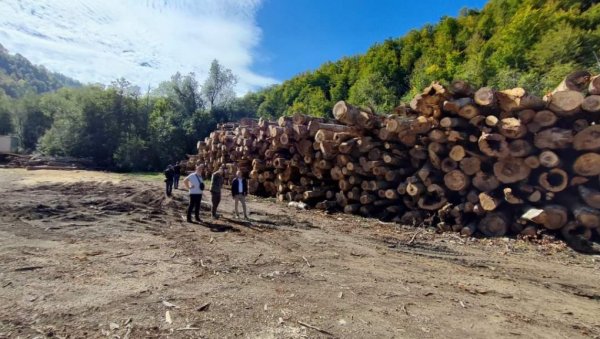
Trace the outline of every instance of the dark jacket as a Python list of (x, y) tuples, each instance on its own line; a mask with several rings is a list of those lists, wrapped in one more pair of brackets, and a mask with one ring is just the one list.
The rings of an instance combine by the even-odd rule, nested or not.
[(169, 166), (164, 172), (165, 178), (166, 178), (165, 181), (173, 181), (174, 173), (174, 172), (173, 168)]
[(210, 192), (213, 193), (221, 193), (221, 190), (224, 183), (224, 180), (222, 172), (218, 171), (217, 171), (212, 174), (211, 179), (211, 187)]
[(181, 166), (178, 164), (173, 167), (173, 168), (175, 176), (180, 176), (181, 174)]
[(231, 187), (233, 197), (234, 196), (241, 194), (243, 195), (247, 195), (248, 193), (248, 187), (247, 180), (243, 178), (241, 179), (242, 181), (242, 185), (243, 191), (239, 193), (238, 180), (241, 180), (237, 178), (235, 178), (232, 182)]

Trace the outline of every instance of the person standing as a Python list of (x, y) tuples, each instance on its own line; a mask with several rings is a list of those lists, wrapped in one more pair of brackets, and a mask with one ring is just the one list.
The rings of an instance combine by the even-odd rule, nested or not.
[(200, 214), (200, 209), (201, 205), (202, 193), (204, 189), (204, 185), (202, 177), (203, 165), (197, 165), (194, 173), (187, 176), (183, 181), (184, 186), (189, 190), (189, 205), (187, 211), (187, 222), (192, 222), (192, 212), (194, 212), (196, 221), (201, 223)]
[(235, 203), (235, 217), (239, 219), (238, 206), (238, 202), (241, 202), (245, 219), (248, 220), (246, 204), (245, 198), (248, 192), (247, 180), (242, 176), (242, 173), (239, 169), (236, 173), (236, 178), (233, 180), (231, 185), (232, 193)]
[(218, 206), (221, 200), (221, 190), (224, 183), (224, 176), (226, 172), (225, 165), (221, 165), (219, 169), (211, 175), (211, 189), (210, 189), (212, 200), (212, 208), (211, 213), (213, 218), (218, 219), (217, 210)]
[(174, 188), (177, 189), (178, 189), (181, 172), (181, 167), (179, 163), (177, 161), (173, 167), (174, 173)]
[(174, 170), (172, 166), (168, 165), (164, 172), (165, 177), (166, 189), (166, 194), (169, 198), (172, 194), (173, 184), (174, 174)]

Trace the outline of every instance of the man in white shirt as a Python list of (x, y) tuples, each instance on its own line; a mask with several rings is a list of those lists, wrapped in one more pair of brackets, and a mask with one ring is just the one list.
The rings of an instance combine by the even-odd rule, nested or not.
[(187, 211), (187, 222), (193, 222), (191, 217), (193, 211), (195, 214), (195, 219), (197, 222), (201, 222), (200, 217), (200, 210), (203, 188), (204, 190), (204, 185), (202, 177), (203, 169), (203, 165), (197, 165), (195, 172), (187, 176), (183, 181), (184, 186), (189, 190), (189, 205)]

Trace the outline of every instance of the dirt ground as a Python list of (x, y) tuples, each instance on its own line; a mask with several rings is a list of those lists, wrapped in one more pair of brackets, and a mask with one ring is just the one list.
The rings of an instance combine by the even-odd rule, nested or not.
[(251, 222), (233, 220), (230, 195), (223, 193), (222, 218), (214, 221), (203, 211), (203, 224), (187, 224), (180, 218), (186, 203), (186, 193), (178, 189), (173, 199), (164, 198), (160, 183), (107, 173), (80, 171), (28, 171), (17, 169), (0, 169), (0, 338), (238, 338), (600, 338), (600, 257), (575, 253), (560, 242), (533, 243), (515, 239), (463, 239), (454, 234), (438, 234), (429, 229), (400, 226), (346, 215), (298, 210), (263, 199), (250, 198)]

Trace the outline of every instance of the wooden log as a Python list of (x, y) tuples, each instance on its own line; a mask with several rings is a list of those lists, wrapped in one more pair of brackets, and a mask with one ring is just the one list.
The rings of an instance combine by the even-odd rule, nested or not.
[(346, 125), (351, 126), (356, 126), (362, 128), (368, 129), (372, 128), (382, 121), (376, 116), (357, 107), (353, 106), (349, 104), (344, 101), (339, 101), (334, 105), (333, 110), (333, 115), (335, 119)]
[(532, 153), (534, 149), (530, 142), (524, 139), (518, 139), (510, 142), (508, 146), (510, 156), (513, 157), (526, 157)]
[(538, 156), (532, 155), (530, 156), (525, 158), (524, 161), (525, 165), (531, 169), (536, 169), (536, 168), (540, 167), (540, 161)]
[(490, 157), (503, 158), (508, 157), (510, 153), (506, 140), (505, 136), (499, 134), (491, 133), (482, 133), (482, 134), (478, 141), (478, 145), (481, 152)]
[(454, 99), (456, 100), (445, 101), (442, 106), (444, 111), (450, 112), (456, 114), (458, 114), (462, 107), (463, 107), (467, 105), (472, 105), (474, 101), (471, 98), (467, 97), (463, 97), (465, 98)]
[(570, 90), (564, 90), (566, 91), (561, 91), (551, 94), (546, 97), (546, 101), (548, 102), (548, 108), (555, 113), (560, 116), (565, 117), (573, 116), (581, 111), (581, 106), (584, 100), (584, 96), (581, 92)]
[(568, 212), (567, 208), (561, 205), (547, 205), (540, 209), (534, 208), (530, 208), (526, 209), (525, 213), (521, 217), (521, 219), (527, 220), (543, 226), (547, 229), (552, 230), (556, 230), (561, 228), (567, 223), (568, 219)]
[(561, 162), (559, 157), (555, 152), (548, 150), (544, 150), (538, 155), (540, 165), (547, 168), (553, 168), (559, 166)]
[(596, 153), (585, 153), (577, 157), (573, 165), (573, 170), (577, 175), (584, 176), (595, 176), (600, 175), (600, 154)]
[(511, 204), (515, 205), (524, 203), (524, 200), (519, 197), (515, 195), (513, 189), (509, 187), (505, 187), (503, 190), (504, 200), (510, 204)]
[(536, 112), (534, 117), (533, 120), (538, 126), (543, 127), (550, 127), (554, 125), (555, 125), (558, 120), (558, 117), (552, 111), (548, 110), (542, 110), (537, 112)]
[(581, 186), (578, 186), (578, 191), (580, 196), (585, 203), (589, 206), (595, 209), (600, 209), (600, 191), (587, 187), (583, 185), (579, 185)]
[(507, 118), (500, 120), (497, 127), (500, 134), (501, 134), (507, 138), (512, 139), (518, 139), (524, 137), (527, 133), (527, 129), (524, 124), (522, 124), (520, 120), (516, 118)]
[(447, 198), (445, 196), (445, 190), (441, 186), (436, 184), (433, 184), (428, 186), (427, 185), (426, 194), (422, 195), (418, 200), (418, 204), (419, 208), (432, 211), (434, 210), (438, 210), (444, 206), (447, 202)]
[(458, 163), (450, 158), (446, 158), (441, 161), (440, 168), (443, 171), (441, 172), (447, 173), (457, 169), (458, 167)]
[(444, 179), (444, 183), (447, 188), (453, 191), (462, 191), (466, 189), (470, 184), (470, 178), (461, 171), (459, 170), (453, 170), (445, 174)]
[(600, 112), (600, 95), (591, 95), (587, 97), (586, 97), (581, 104), (581, 108), (585, 111), (592, 113), (595, 113)]
[(319, 130), (318, 130), (314, 136), (315, 143), (316, 142), (322, 142), (328, 140), (334, 141), (333, 140), (334, 132), (327, 130), (321, 129)]
[(596, 228), (600, 227), (600, 211), (591, 207), (585, 205), (579, 204), (572, 204), (571, 209), (576, 221), (583, 226), (590, 228)]
[(514, 89), (503, 90), (496, 93), (496, 97), (497, 97), (500, 108), (505, 112), (512, 112), (527, 109), (539, 109), (544, 107), (546, 105), (542, 99), (528, 93), (522, 88), (512, 88)]
[(454, 161), (458, 162), (465, 158), (466, 154), (464, 147), (460, 145), (454, 145), (451, 149), (449, 153), (449, 158), (453, 160)]
[(590, 126), (584, 129), (579, 132), (572, 138), (573, 148), (578, 151), (591, 151), (600, 150), (600, 124)]
[(544, 149), (565, 149), (570, 147), (574, 140), (573, 134), (571, 130), (563, 129), (554, 127), (542, 131), (536, 134), (534, 138), (534, 145), (539, 148)]
[(497, 102), (496, 94), (495, 90), (489, 87), (483, 87), (476, 91), (475, 95), (474, 96), (474, 100), (478, 105), (486, 107), (492, 107), (496, 106)]
[(522, 110), (517, 113), (517, 117), (520, 119), (523, 124), (527, 124), (533, 121), (537, 112), (535, 110), (529, 109), (524, 109), (526, 110)]
[(491, 237), (497, 237), (505, 235), (510, 225), (509, 218), (507, 214), (502, 212), (494, 212), (490, 213), (487, 213), (481, 221), (479, 222), (478, 227), (479, 231), (486, 236)]
[(564, 226), (561, 230), (561, 235), (569, 242), (575, 241), (573, 239), (580, 238), (586, 240), (590, 240), (592, 236), (592, 232), (590, 228), (586, 227), (575, 222), (570, 222)]
[(465, 237), (469, 237), (473, 235), (476, 232), (477, 228), (477, 224), (476, 222), (472, 222), (461, 228), (460, 232), (461, 236)]
[(360, 204), (349, 204), (344, 207), (344, 213), (349, 214), (357, 214), (362, 205)]
[(483, 171), (479, 171), (473, 176), (472, 183), (474, 187), (483, 192), (489, 192), (494, 190), (500, 186), (500, 183), (496, 177)]
[(505, 158), (507, 159), (502, 159), (494, 163), (493, 167), (493, 171), (495, 175), (499, 181), (506, 184), (515, 183), (522, 180), (526, 179), (530, 174), (531, 170), (528, 166), (526, 166), (522, 158)]
[(317, 198), (321, 198), (325, 196), (326, 192), (323, 190), (313, 190), (309, 191), (305, 191), (303, 194), (303, 198), (306, 200)]
[(481, 165), (481, 160), (477, 157), (466, 157), (461, 160), (459, 164), (460, 169), (467, 175), (471, 176), (480, 171)]
[(463, 80), (454, 80), (450, 85), (449, 89), (448, 89), (451, 94), (456, 97), (469, 97), (473, 95), (474, 93), (473, 89), (470, 85), (470, 84)]
[(489, 212), (492, 211), (496, 210), (502, 202), (503, 201), (492, 194), (488, 192), (481, 192), (479, 195), (479, 203), (484, 210)]
[(568, 174), (563, 170), (559, 168), (553, 168), (548, 171), (542, 173), (539, 177), (538, 182), (542, 188), (550, 192), (560, 192), (566, 189), (568, 185), (569, 181)]
[(423, 92), (415, 96), (410, 103), (410, 107), (414, 110), (420, 112), (420, 114), (426, 117), (432, 117), (438, 119), (441, 115), (443, 102), (449, 97), (449, 94), (443, 86), (437, 82), (433, 82), (432, 84), (423, 90)]
[(445, 117), (440, 120), (440, 126), (444, 128), (450, 129), (451, 128), (466, 128), (468, 125), (468, 120), (462, 119), (464, 118), (452, 117)]
[(500, 121), (498, 117), (494, 115), (489, 115), (485, 117), (485, 124), (490, 127), (494, 127), (497, 126)]
[(576, 71), (571, 73), (567, 75), (559, 85), (551, 92), (552, 94), (563, 91), (569, 90), (581, 92), (585, 90), (590, 82), (592, 76), (590, 72), (586, 70)]
[(600, 76), (597, 75), (597, 76), (592, 77), (589, 84), (588, 89), (590, 95), (600, 95)]

